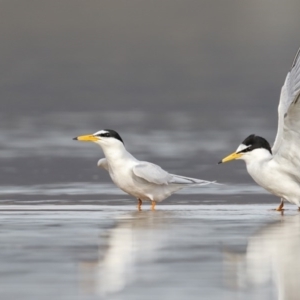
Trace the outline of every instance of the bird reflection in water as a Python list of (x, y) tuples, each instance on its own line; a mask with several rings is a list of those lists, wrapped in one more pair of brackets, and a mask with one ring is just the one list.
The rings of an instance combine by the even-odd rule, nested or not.
[(143, 211), (124, 215), (117, 222), (116, 226), (109, 230), (106, 243), (106, 247), (99, 246), (98, 255), (98, 259), (91, 262), (84, 262), (80, 263), (81, 285), (86, 292), (94, 293), (100, 296), (105, 296), (122, 291), (127, 286), (134, 282), (137, 278), (143, 280), (147, 280), (147, 276), (155, 276), (155, 267), (152, 274), (139, 272), (138, 268), (142, 268), (144, 263), (154, 262), (158, 254), (158, 250), (162, 248), (168, 240), (169, 232), (168, 225), (171, 221), (170, 217), (173, 212), (163, 211), (157, 211), (154, 213), (150, 211)]
[[(236, 289), (240, 289), (251, 288), (251, 289), (265, 286), (269, 283), (277, 288), (272, 292), (273, 296), (270, 299), (287, 300), (300, 300), (300, 215), (295, 216), (284, 216), (281, 221), (272, 224), (265, 227), (249, 238), (246, 253), (240, 254), (226, 251), (224, 254), (224, 267), (226, 279), (226, 285)], [(264, 299), (268, 299), (266, 296)]]

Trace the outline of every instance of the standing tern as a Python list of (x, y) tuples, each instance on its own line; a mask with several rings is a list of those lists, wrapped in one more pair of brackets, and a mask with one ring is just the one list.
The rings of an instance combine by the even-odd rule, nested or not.
[(245, 160), (248, 173), (251, 175), (255, 182), (271, 193), (281, 198), (280, 205), (275, 209), (280, 212), (283, 208), (285, 200), (297, 205), (300, 211), (300, 100), (300, 49), (299, 49), (293, 62), (291, 69), (287, 75), (283, 87), (282, 86), (278, 110), (278, 126), (276, 138), (273, 147), (263, 138), (253, 134), (249, 136), (240, 144), (235, 152), (222, 159), (219, 163), (222, 163), (237, 159)]
[(156, 202), (160, 202), (174, 193), (186, 187), (193, 186), (199, 186), (213, 183), (208, 181), (197, 179), (171, 174), (164, 170), (160, 166), (144, 161), (139, 161), (126, 150), (123, 140), (117, 132), (109, 129), (105, 129), (92, 134), (75, 137), (74, 140), (93, 142), (99, 145), (103, 150), (105, 157), (98, 161), (98, 166), (103, 168), (108, 171), (111, 178), (115, 185), (125, 192), (138, 199), (138, 209), (141, 210), (142, 201), (147, 200), (152, 202), (151, 210), (155, 209)]

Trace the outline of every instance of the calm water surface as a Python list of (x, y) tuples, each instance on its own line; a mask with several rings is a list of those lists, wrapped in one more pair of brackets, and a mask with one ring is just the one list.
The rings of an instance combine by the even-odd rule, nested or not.
[[(294, 206), (288, 205), (283, 216), (273, 211), (279, 201), (254, 184), (248, 175), (242, 162), (217, 166), (219, 159), (235, 149), (244, 137), (253, 132), (259, 132), (268, 139), (276, 133), (260, 119), (255, 122), (246, 122), (243, 116), (234, 120), (220, 117), (219, 123), (208, 123), (205, 117), (200, 118), (192, 112), (168, 112), (163, 118), (141, 112), (105, 113), (75, 113), (14, 116), (1, 118), (0, 152), (1, 170), (0, 258), (1, 294), (4, 299), (210, 299), (296, 299), (300, 291), (295, 278), (299, 278), (298, 255), (300, 249), (299, 232), (299, 214)], [(142, 212), (136, 212), (136, 201), (116, 188), (105, 171), (96, 167), (97, 160), (103, 156), (101, 149), (93, 144), (74, 142), (72, 138), (80, 134), (90, 133), (108, 127), (113, 123), (124, 139), (126, 147), (138, 158), (156, 163), (173, 173), (217, 181), (225, 184), (184, 190), (159, 204), (156, 212), (151, 212), (146, 202)]]
[(297, 258), (300, 246), (299, 231), (300, 217), (296, 210), (288, 210), (283, 217), (270, 209), (275, 206), (268, 204), (242, 205), (222, 204), (181, 205), (161, 206), (155, 213), (146, 209), (141, 212), (134, 211), (134, 206), (102, 205), (41, 205), (9, 206), (1, 208), (0, 252), (1, 274), (1, 295), (6, 299), (181, 299), (298, 299), (299, 291), (298, 279), (300, 267)]

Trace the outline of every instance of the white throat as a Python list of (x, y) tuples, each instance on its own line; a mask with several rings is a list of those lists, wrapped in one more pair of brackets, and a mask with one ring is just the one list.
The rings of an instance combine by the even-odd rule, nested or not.
[(118, 161), (130, 158), (132, 158), (134, 159), (132, 155), (127, 151), (123, 143), (118, 141), (117, 141), (113, 144), (105, 144), (100, 142), (96, 142), (102, 149), (107, 160), (109, 164), (113, 164)]

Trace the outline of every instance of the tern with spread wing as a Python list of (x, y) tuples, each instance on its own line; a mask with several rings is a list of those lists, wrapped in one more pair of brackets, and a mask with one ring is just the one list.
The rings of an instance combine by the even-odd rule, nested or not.
[(283, 87), (282, 86), (278, 110), (278, 126), (276, 139), (272, 148), (264, 138), (255, 135), (251, 135), (244, 140), (239, 146), (235, 152), (222, 159), (219, 163), (227, 162), (236, 159), (241, 159), (245, 161), (248, 173), (251, 175), (255, 182), (271, 193), (281, 198), (281, 202), (276, 210), (281, 211), (283, 208), (285, 200), (300, 207), (300, 100), (300, 49), (299, 49), (294, 60), (290, 71), (287, 75)]
[(212, 183), (208, 181), (171, 174), (161, 168), (157, 165), (144, 161), (139, 161), (128, 152), (125, 147), (122, 139), (116, 131), (108, 129), (101, 130), (93, 134), (75, 137), (74, 140), (94, 142), (100, 146), (104, 152), (105, 158), (100, 159), (98, 162), (98, 166), (107, 170), (113, 182), (122, 190), (138, 200), (138, 208), (140, 211), (143, 200), (147, 200), (152, 202), (152, 210), (155, 209), (156, 202), (160, 202), (174, 193), (186, 187), (193, 186), (199, 186)]

